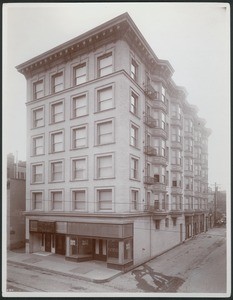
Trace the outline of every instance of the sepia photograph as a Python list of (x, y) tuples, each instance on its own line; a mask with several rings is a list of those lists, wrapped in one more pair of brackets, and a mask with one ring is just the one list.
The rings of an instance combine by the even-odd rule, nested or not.
[(226, 298), (231, 296), (231, 253), (230, 114), (230, 5), (226, 3), (165, 2), (77, 3), (3, 3), (3, 77), (2, 124), (3, 131), (2, 172), (2, 297), (177, 297)]

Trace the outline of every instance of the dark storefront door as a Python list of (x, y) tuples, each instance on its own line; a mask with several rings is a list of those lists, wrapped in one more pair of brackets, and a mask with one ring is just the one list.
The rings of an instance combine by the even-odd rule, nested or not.
[(56, 252), (58, 254), (65, 255), (66, 251), (66, 248), (65, 235), (56, 235), (55, 253)]
[[(102, 239), (98, 239), (100, 240), (94, 240), (94, 252), (95, 250), (94, 255), (94, 259), (102, 261), (106, 261), (107, 259), (107, 241)], [(98, 251), (96, 251), (97, 249), (98, 247)]]
[(51, 234), (49, 233), (45, 233), (45, 251), (47, 252), (51, 252)]

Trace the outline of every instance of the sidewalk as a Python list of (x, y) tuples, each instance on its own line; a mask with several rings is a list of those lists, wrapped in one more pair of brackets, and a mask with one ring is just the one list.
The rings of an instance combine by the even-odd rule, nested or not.
[(7, 252), (7, 262), (19, 265), (33, 269), (41, 270), (53, 273), (83, 280), (91, 282), (100, 283), (107, 282), (118, 276), (123, 273), (120, 271), (107, 268), (106, 262), (96, 261), (81, 262), (79, 263), (74, 262), (66, 261), (64, 256), (45, 252), (40, 252), (29, 254), (20, 251), (14, 250)]

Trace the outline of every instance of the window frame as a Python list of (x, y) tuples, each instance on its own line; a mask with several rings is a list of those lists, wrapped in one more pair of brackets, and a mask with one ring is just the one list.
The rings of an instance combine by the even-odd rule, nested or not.
[[(139, 204), (140, 194), (139, 196), (140, 190), (136, 188), (130, 188), (130, 197), (131, 203), (130, 201), (131, 211), (138, 211), (139, 209)], [(137, 196), (136, 197), (135, 199), (132, 198), (134, 198), (133, 195), (133, 194)], [(136, 201), (134, 201), (134, 200), (136, 199)]]
[[(65, 87), (64, 72), (65, 71), (61, 70), (55, 73), (51, 74), (51, 94), (56, 94), (60, 92), (64, 91)], [(62, 83), (58, 84), (55, 85), (56, 78), (58, 78), (61, 77), (62, 79)], [(60, 89), (57, 91), (56, 92), (56, 87), (60, 85), (62, 85), (62, 89)]]
[[(40, 184), (44, 183), (44, 162), (38, 162), (36, 163), (32, 163), (31, 166), (31, 184)], [(41, 173), (37, 174), (35, 172), (34, 168), (38, 166), (41, 166), (42, 170)], [(36, 181), (34, 177), (36, 175), (41, 175), (41, 179), (40, 181)]]
[[(103, 53), (97, 56), (97, 78), (100, 78), (108, 75), (113, 73), (114, 71), (114, 55), (112, 50), (111, 50), (104, 53)], [(112, 57), (112, 59), (111, 64), (106, 67), (102, 68), (100, 68), (100, 62), (107, 58), (110, 58), (108, 57)], [(104, 69), (108, 69), (110, 65), (111, 68), (111, 72), (107, 73), (108, 74), (101, 75), (101, 71)]]
[[(109, 118), (107, 119), (99, 120), (95, 122), (95, 146), (99, 146), (111, 144), (115, 143), (115, 119), (113, 118)], [(112, 124), (111, 141), (110, 141), (106, 143), (100, 143), (100, 141), (99, 126), (101, 126), (103, 124), (109, 123), (111, 122)], [(108, 134), (110, 134), (109, 132)]]
[[(83, 212), (87, 211), (87, 198), (88, 200), (87, 193), (88, 192), (87, 188), (83, 188), (81, 187), (79, 188), (71, 189), (71, 199), (72, 207), (72, 211), (78, 211)], [(79, 202), (85, 203), (84, 204), (84, 208), (82, 209), (80, 209), (76, 208), (76, 201), (78, 202), (75, 198), (74, 196), (79, 192), (83, 192), (84, 190), (84, 197), (85, 199)]]
[[(43, 202), (44, 196), (44, 190), (32, 190), (31, 192), (30, 190), (31, 200), (31, 210), (34, 211), (43, 211), (44, 209), (44, 200)], [(36, 208), (34, 196), (36, 194), (41, 194), (41, 208)]]
[[(44, 155), (45, 153), (45, 143), (44, 134), (39, 134), (41, 135), (32, 136), (31, 139), (32, 137), (31, 152), (31, 156), (37, 156)], [(36, 143), (35, 141), (41, 138), (42, 140), (42, 146), (38, 146), (42, 148), (42, 153), (37, 154), (36, 151), (36, 149), (39, 147), (36, 147)]]
[[(50, 182), (50, 183), (57, 182), (63, 182), (65, 177), (65, 167), (64, 163), (65, 165), (64, 159), (58, 159), (60, 160), (55, 160), (49, 161), (49, 170), (50, 178), (49, 176)], [(54, 176), (54, 172), (53, 168), (54, 166), (52, 165), (57, 164), (59, 163), (60, 164), (61, 162), (61, 171), (58, 173), (61, 173), (61, 178), (59, 179), (55, 179)]]
[[(130, 112), (134, 115), (138, 117), (139, 117), (139, 96), (135, 91), (131, 90), (130, 93)], [(134, 103), (132, 103), (132, 99), (134, 99)]]
[[(75, 119), (80, 118), (84, 116), (87, 116), (89, 113), (89, 107), (88, 96), (88, 92), (84, 92), (82, 93), (81, 93), (74, 95), (71, 96), (71, 119)], [(81, 106), (83, 107), (81, 108), (86, 107), (86, 113), (76, 116), (78, 115), (74, 112), (78, 110), (78, 108), (76, 108), (75, 104), (76, 100), (81, 99), (82, 97), (84, 98), (85, 96), (86, 102), (86, 106)]]
[[(71, 181), (79, 181), (88, 180), (88, 156), (77, 156), (79, 157), (75, 157), (71, 158)], [(85, 160), (85, 169), (81, 169), (84, 170), (84, 174), (87, 176), (82, 177), (84, 178), (79, 179), (74, 176), (74, 174), (76, 170), (76, 168), (74, 168), (74, 164), (77, 163), (75, 162), (81, 160), (79, 161), (84, 160)]]
[[(80, 124), (79, 126), (71, 127), (71, 150), (76, 150), (86, 148), (88, 147), (88, 124)], [(76, 137), (76, 132), (81, 129), (84, 129), (85, 134), (85, 138), (81, 138), (84, 139), (85, 139), (85, 144), (80, 146), (75, 146), (74, 142), (78, 140)]]
[[(131, 146), (138, 149), (140, 144), (139, 138), (140, 136), (140, 132), (139, 134), (140, 127), (134, 123), (132, 122), (130, 122), (130, 146)], [(132, 131), (133, 129), (137, 129), (135, 131), (135, 136), (136, 137), (132, 136)], [(131, 142), (134, 141), (135, 141), (135, 144)]]
[[(64, 121), (65, 119), (65, 108), (64, 99), (60, 99), (50, 103), (50, 124), (56, 124)], [(59, 115), (54, 113), (54, 107), (59, 105), (61, 104), (62, 106), (62, 112), (60, 113), (62, 116), (62, 120), (55, 121), (55, 119), (54, 121), (56, 115)]]
[[(50, 141), (50, 153), (57, 153), (64, 152), (65, 150), (65, 134), (64, 129), (59, 130), (55, 131), (49, 133)], [(61, 133), (62, 135), (62, 150), (56, 151), (54, 151), (54, 136), (59, 134)]]
[[(96, 88), (95, 95), (96, 100), (95, 101), (95, 113), (99, 113), (101, 112), (110, 110), (115, 108), (115, 88), (113, 83), (109, 84), (107, 84), (107, 85)], [(100, 95), (101, 93), (109, 89), (110, 90), (111, 88), (112, 95), (110, 96), (113, 96), (107, 100), (103, 100), (105, 101), (109, 101), (109, 99), (111, 99), (112, 106), (108, 108), (104, 109), (100, 109), (100, 103), (104, 101), (100, 101)]]
[[(45, 125), (45, 121), (44, 106), (38, 106), (40, 107), (33, 108), (31, 111), (31, 117), (32, 115), (31, 124), (31, 128), (34, 129), (42, 127), (46, 126)], [(36, 119), (36, 112), (40, 110), (42, 110), (42, 118), (40, 119)], [(35, 123), (39, 121), (37, 120), (42, 120), (42, 125), (36, 126)]]
[[(109, 153), (107, 153), (97, 154), (95, 156), (95, 179), (99, 180), (106, 179), (111, 179), (115, 178), (115, 156), (113, 152)], [(99, 173), (99, 168), (100, 170), (99, 163), (99, 159), (107, 157), (109, 157), (111, 156), (112, 163), (111, 168), (111, 175), (110, 175), (106, 177), (101, 177)]]
[[(130, 66), (130, 76), (133, 80), (137, 82), (138, 81), (139, 65), (136, 60), (135, 58), (131, 57)], [(134, 72), (132, 69), (133, 67), (135, 70)]]
[[(87, 61), (82, 61), (84, 62), (81, 62), (75, 65), (72, 70), (73, 70), (73, 87), (80, 85), (87, 82), (88, 80), (88, 68)], [(77, 76), (76, 72), (77, 70), (83, 68), (81, 67), (85, 66), (85, 75), (79, 76)], [(79, 83), (77, 83), (77, 78), (83, 78), (81, 77), (85, 77), (85, 81), (83, 81)]]
[[(64, 189), (51, 189), (53, 190), (49, 190), (50, 208), (51, 211), (63, 211), (64, 209)], [(61, 193), (61, 198), (62, 200), (58, 202), (61, 202), (61, 209), (55, 209), (54, 206), (54, 200), (53, 195), (56, 193)]]
[[(130, 179), (133, 180), (140, 181), (140, 158), (132, 155), (130, 155)], [(134, 169), (132, 167), (132, 162), (134, 162), (135, 163), (136, 161), (136, 167), (138, 168)], [(136, 173), (136, 177), (133, 177), (132, 174), (132, 170), (134, 170), (133, 173), (135, 173), (134, 176)], [(135, 168), (135, 165), (134, 166)]]
[[(114, 210), (114, 201), (115, 203), (114, 198), (114, 187), (97, 187), (99, 188), (95, 188), (96, 205), (96, 211), (99, 212), (113, 212)], [(112, 198), (111, 201), (111, 209), (100, 209), (100, 197), (99, 193), (103, 191), (111, 191)], [(105, 201), (106, 203), (106, 200)]]
[[(33, 101), (39, 100), (40, 99), (44, 97), (45, 95), (45, 89), (44, 78), (40, 79), (39, 79), (33, 82), (32, 85), (33, 95), (32, 97)], [(38, 84), (42, 84), (42, 89), (38, 92), (37, 90), (36, 92), (36, 88)], [(36, 93), (37, 94), (40, 92), (42, 92), (42, 96), (38, 97), (36, 97)]]

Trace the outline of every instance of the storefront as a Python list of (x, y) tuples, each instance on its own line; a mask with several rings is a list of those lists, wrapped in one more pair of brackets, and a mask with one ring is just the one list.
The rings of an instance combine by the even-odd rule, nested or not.
[(64, 255), (66, 259), (77, 262), (91, 260), (95, 260), (106, 261), (108, 267), (116, 269), (124, 270), (133, 264), (133, 223), (121, 224), (93, 223), (75, 222), (48, 222), (36, 220), (30, 220), (30, 240), (32, 252), (40, 250)]

